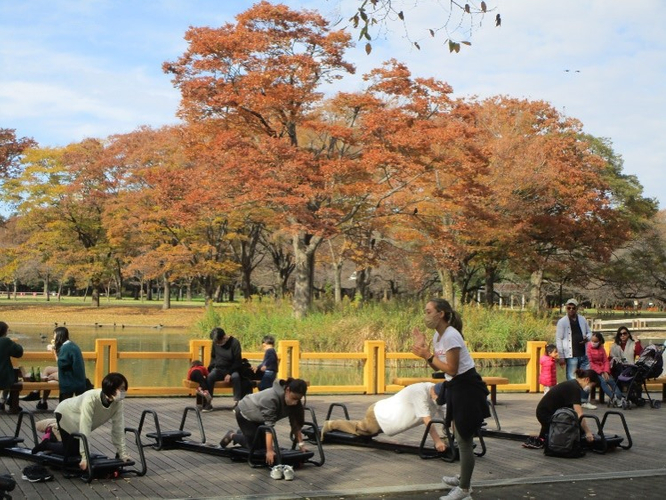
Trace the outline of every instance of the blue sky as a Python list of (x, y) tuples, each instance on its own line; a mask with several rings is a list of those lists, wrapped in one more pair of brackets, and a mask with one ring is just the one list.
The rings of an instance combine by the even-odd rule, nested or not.
[[(366, 55), (361, 44), (346, 57), (357, 66), (357, 74), (335, 85), (337, 90), (361, 90), (360, 75), (392, 57), (408, 64), (414, 75), (438, 77), (452, 85), (455, 96), (479, 96), (504, 95), (549, 101), (559, 110), (582, 121), (588, 134), (611, 138), (616, 151), (624, 157), (624, 172), (638, 176), (647, 196), (657, 198), (666, 208), (666, 141), (661, 137), (666, 124), (666, 32), (663, 28), (662, 3), (658, 0), (485, 0), (490, 7), (497, 7), (503, 19), (501, 28), (494, 28), (494, 13), (482, 20), (482, 26), (471, 34), (472, 46), (450, 55), (444, 44), (445, 34), (433, 39), (426, 33), (443, 14), (437, 0), (420, 0), (416, 9), (413, 0), (403, 2), (409, 39), (420, 42), (420, 52), (405, 37), (405, 28), (398, 22), (389, 24), (386, 32), (376, 33), (371, 55)], [(252, 2), (227, 0), (0, 0), (0, 127), (16, 129), (18, 136), (34, 137), (42, 146), (60, 146), (89, 137), (100, 137), (132, 131), (141, 125), (159, 126), (174, 122), (179, 95), (161, 69), (162, 62), (176, 59), (187, 48), (182, 36), (189, 26), (217, 26), (233, 21), (233, 16), (249, 7)], [(359, 0), (285, 0), (289, 6), (313, 8), (344, 26)]]

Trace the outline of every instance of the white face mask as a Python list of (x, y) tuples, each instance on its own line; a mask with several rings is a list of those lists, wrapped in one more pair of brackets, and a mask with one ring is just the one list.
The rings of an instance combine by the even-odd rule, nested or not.
[(594, 348), (598, 348), (600, 344), (599, 342), (591, 342), (591, 346)]
[(126, 396), (126, 391), (119, 391), (121, 390), (117, 391), (114, 397), (114, 401), (122, 401)]
[(439, 321), (438, 322), (438, 318), (429, 317), (427, 318), (426, 318), (424, 322), (427, 328), (431, 329), (435, 329)]

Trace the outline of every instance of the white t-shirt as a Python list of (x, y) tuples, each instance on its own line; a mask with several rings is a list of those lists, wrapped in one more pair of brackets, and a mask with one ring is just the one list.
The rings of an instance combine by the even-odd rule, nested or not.
[[(460, 348), (458, 371), (456, 375), (463, 373), (475, 367), (474, 362), (466, 346), (462, 336), (453, 326), (448, 326), (441, 336), (436, 330), (433, 337), (434, 356), (446, 363), (446, 352), (453, 348)], [(454, 377), (445, 373), (446, 380), (450, 380)]]
[(422, 424), (424, 416), (434, 418), (438, 415), (438, 407), (430, 394), (430, 389), (435, 385), (430, 382), (422, 382), (407, 386), (391, 397), (379, 401), (374, 405), (375, 417), (383, 432), (388, 436), (392, 436)]

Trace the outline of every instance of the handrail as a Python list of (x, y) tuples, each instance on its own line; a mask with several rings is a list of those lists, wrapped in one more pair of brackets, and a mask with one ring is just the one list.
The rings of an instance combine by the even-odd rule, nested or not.
[[(363, 380), (361, 384), (337, 385), (310, 385), (308, 391), (312, 393), (382, 394), (400, 390), (402, 386), (395, 384), (387, 384), (387, 360), (412, 360), (417, 362), (421, 359), (409, 352), (387, 352), (385, 342), (379, 340), (365, 341), (363, 352), (302, 352), (300, 342), (295, 340), (283, 340), (278, 342), (277, 348), (279, 361), (278, 370), (278, 378), (300, 377), (301, 365), (302, 361), (321, 360), (354, 360), (363, 364)], [(186, 372), (192, 360), (199, 359), (207, 366), (210, 361), (211, 340), (196, 339), (190, 340), (189, 351), (166, 352), (156, 351), (143, 352), (139, 351), (118, 351), (118, 339), (96, 339), (94, 351), (83, 352), (84, 359), (94, 361), (93, 383), (95, 387), (101, 387), (102, 380), (106, 373), (118, 370), (118, 360), (134, 359), (149, 360), (183, 360), (182, 374)], [(528, 341), (524, 352), (471, 352), (474, 359), (496, 359), (527, 360), (525, 383), (510, 383), (497, 388), (500, 391), (537, 393), (541, 388), (538, 381), (539, 373), (539, 360), (545, 349), (546, 341)], [(129, 396), (149, 396), (194, 395), (196, 390), (180, 386), (141, 386), (130, 383)], [(13, 360), (14, 366), (31, 361), (54, 360), (51, 353), (25, 351), (22, 358)], [(244, 357), (253, 360), (261, 360), (264, 354), (260, 352), (244, 352)], [(661, 384), (657, 385), (648, 383), (649, 388), (662, 388)], [(424, 366), (424, 376), (431, 371)], [(219, 389), (220, 392), (229, 392), (231, 389)], [(611, 343), (606, 343), (605, 347), (608, 352)]]
[[(278, 378), (300, 377), (301, 365), (302, 361), (320, 360), (353, 360), (363, 363), (363, 380), (361, 384), (339, 385), (310, 385), (309, 393), (345, 393), (382, 394), (399, 390), (402, 386), (386, 383), (387, 373), (387, 360), (421, 360), (410, 352), (387, 352), (385, 342), (380, 340), (365, 341), (363, 352), (302, 352), (300, 342), (295, 340), (283, 340), (278, 342), (277, 348), (279, 361)], [(135, 359), (148, 360), (183, 360), (183, 374), (192, 360), (199, 359), (207, 366), (210, 361), (211, 341), (203, 339), (190, 340), (188, 351), (167, 352), (155, 351), (119, 351), (117, 339), (96, 339), (94, 351), (83, 352), (84, 359), (94, 361), (93, 382), (96, 388), (101, 386), (101, 382), (106, 373), (118, 370), (119, 360)], [(539, 392), (540, 387), (538, 383), (539, 359), (547, 343), (540, 341), (529, 341), (525, 352), (473, 352), (472, 356), (477, 359), (497, 359), (526, 360), (526, 378), (524, 383), (516, 383), (503, 386), (499, 390), (512, 391)], [(130, 396), (161, 395), (193, 395), (195, 390), (179, 386), (141, 386), (131, 383), (128, 391)], [(52, 360), (52, 353), (38, 352), (25, 352), (22, 358), (14, 361), (14, 365), (34, 361)], [(264, 354), (260, 352), (244, 352), (244, 357), (253, 360), (261, 360)]]

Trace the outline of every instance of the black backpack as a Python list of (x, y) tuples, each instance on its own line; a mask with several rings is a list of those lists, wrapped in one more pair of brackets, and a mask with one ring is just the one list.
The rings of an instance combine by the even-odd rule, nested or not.
[(545, 455), (552, 456), (570, 458), (577, 458), (585, 455), (585, 451), (582, 446), (581, 437), (581, 430), (579, 418), (576, 412), (570, 408), (561, 408), (556, 411), (552, 417), (544, 451)]

